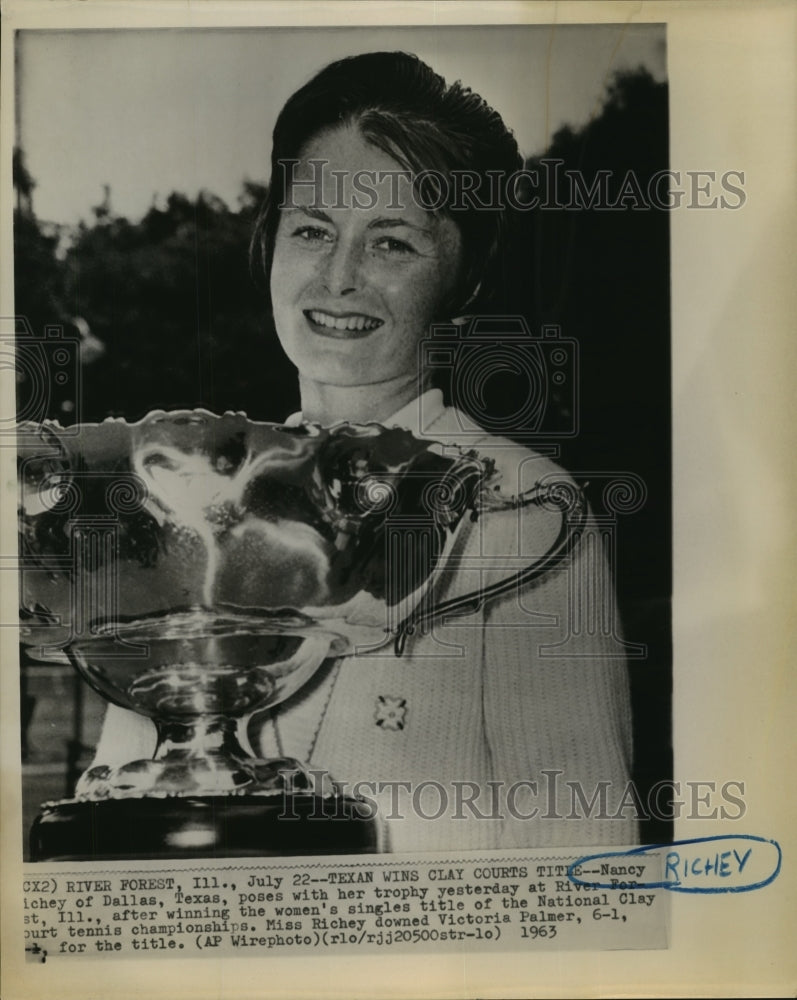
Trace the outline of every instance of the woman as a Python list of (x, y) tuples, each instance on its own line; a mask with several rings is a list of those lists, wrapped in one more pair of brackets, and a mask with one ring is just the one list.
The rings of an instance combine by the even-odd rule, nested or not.
[[(450, 87), (417, 58), (401, 53), (371, 53), (331, 64), (289, 99), (275, 124), (270, 189), (253, 241), (269, 282), (270, 303), (280, 343), (299, 372), (302, 411), (291, 418), (329, 425), (341, 420), (399, 425), (437, 441), (463, 443), (496, 460), (506, 492), (521, 492), (546, 476), (563, 475), (548, 459), (489, 434), (461, 436), (471, 423), (432, 387), (422, 351), (435, 322), (459, 322), (495, 299), (507, 246), (506, 187), (522, 163), (515, 140), (495, 111), (459, 83)], [(250, 731), (256, 750), (265, 757), (289, 755), (324, 769), (377, 802), (393, 851), (629, 843), (637, 837), (633, 815), (618, 808), (630, 773), (630, 713), (625, 665), (599, 630), (573, 628), (572, 611), (590, 598), (581, 582), (602, 558), (584, 542), (567, 565), (463, 618), (410, 638), (401, 659), (384, 649), (346, 657), (319, 671), (316, 681)], [(462, 569), (441, 578), (433, 597), (443, 599), (474, 591), (544, 554), (559, 531), (559, 514), (527, 507), (522, 514), (488, 517), (468, 526), (459, 543)], [(153, 749), (144, 721), (112, 708), (98, 752), (100, 761), (137, 736), (142, 754)]]

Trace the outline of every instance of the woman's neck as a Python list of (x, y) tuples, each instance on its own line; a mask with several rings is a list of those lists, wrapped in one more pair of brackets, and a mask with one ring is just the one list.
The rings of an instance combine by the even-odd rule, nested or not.
[(356, 386), (339, 386), (316, 382), (300, 377), (300, 389), (303, 420), (320, 423), (328, 426), (340, 421), (347, 421), (352, 423), (383, 422), (418, 396), (419, 387), (417, 375), (413, 374), (408, 376), (370, 385)]

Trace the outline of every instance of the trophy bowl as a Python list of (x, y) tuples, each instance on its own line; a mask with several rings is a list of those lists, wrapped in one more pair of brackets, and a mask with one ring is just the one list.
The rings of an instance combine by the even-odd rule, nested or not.
[[(493, 460), (380, 425), (284, 426), (198, 410), (151, 413), (136, 424), (117, 419), (65, 428), (51, 422), (18, 427), (19, 537), (21, 564), (20, 636), (32, 659), (66, 658), (104, 699), (153, 719), (158, 735), (155, 757), (114, 766), (98, 764), (81, 776), (74, 799), (45, 805), (30, 834), (33, 859), (258, 855), (376, 851), (381, 846), (377, 822), (359, 813), (357, 800), (340, 795), (330, 779), (319, 789), (302, 763), (292, 759), (259, 760), (246, 743), (246, 723), (253, 713), (274, 707), (300, 690), (326, 660), (395, 642), (397, 654), (416, 622), (451, 606), (429, 608), (429, 585), (445, 564), (465, 515), (542, 501), (539, 492), (520, 498), (500, 496)], [(564, 528), (551, 552), (527, 571), (537, 574), (564, 555), (574, 535)], [(490, 596), (489, 590), (455, 602), (467, 607)], [(339, 822), (309, 823), (321, 815)], [(516, 585), (518, 574), (500, 586)]]

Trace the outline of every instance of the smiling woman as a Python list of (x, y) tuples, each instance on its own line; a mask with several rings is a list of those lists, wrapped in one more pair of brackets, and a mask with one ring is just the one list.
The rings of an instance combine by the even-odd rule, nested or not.
[[(290, 207), (281, 210), (271, 272), (271, 294), (275, 323), (283, 348), (300, 373), (303, 415), (326, 424), (337, 419), (380, 420), (388, 417), (417, 393), (419, 345), (455, 287), (462, 254), (460, 233), (450, 217), (430, 215), (409, 198), (391, 199), (392, 175), (401, 171), (401, 164), (367, 142), (355, 127), (346, 126), (322, 134), (307, 145), (288, 193)], [(373, 188), (375, 205), (364, 209), (355, 204), (352, 181), (363, 169), (382, 180)], [(327, 210), (316, 208), (311, 162), (323, 165), (321, 191)], [(335, 177), (345, 180), (339, 201), (329, 188)], [(350, 390), (361, 389), (355, 401)]]
[[(276, 328), (285, 351), (299, 369), (303, 413), (306, 419), (384, 419), (412, 400), (419, 390), (419, 345), (433, 324), (478, 311), (479, 293), (500, 281), (504, 232), (508, 222), (503, 192), (523, 163), (516, 142), (498, 114), (481, 98), (457, 82), (451, 86), (416, 57), (401, 53), (370, 53), (340, 61), (325, 68), (289, 99), (278, 118), (273, 136), (271, 184), (253, 242), (268, 278)], [(492, 199), (462, 197), (461, 177), (476, 183), (490, 177)], [(360, 345), (350, 343), (351, 333), (364, 337)]]
[[(434, 388), (422, 359), (436, 323), (456, 329), (494, 300), (505, 269), (510, 221), (505, 194), (522, 163), (516, 142), (498, 114), (465, 86), (447, 83), (416, 57), (401, 53), (369, 53), (330, 64), (288, 100), (274, 128), (271, 184), (251, 245), (264, 270), (277, 334), (299, 375), (302, 411), (288, 422), (376, 422), (408, 428), (419, 436), (446, 444), (464, 441), (495, 461), (507, 492), (520, 494), (542, 482), (573, 483), (548, 458), (478, 429)], [(292, 756), (329, 767), (333, 777), (373, 796), (392, 851), (631, 843), (637, 838), (635, 816), (627, 809), (631, 732), (627, 674), (601, 538), (587, 515), (580, 546), (533, 584), (408, 638), (403, 657), (366, 649), (328, 663), (311, 685), (248, 728), (251, 741), (264, 756)], [(542, 506), (470, 523), (457, 539), (454, 567), (435, 583), (434, 601), (456, 600), (545, 557), (560, 533), (560, 513)], [(143, 721), (111, 708), (97, 756), (98, 762), (131, 756), (131, 740), (152, 751), (152, 735)]]

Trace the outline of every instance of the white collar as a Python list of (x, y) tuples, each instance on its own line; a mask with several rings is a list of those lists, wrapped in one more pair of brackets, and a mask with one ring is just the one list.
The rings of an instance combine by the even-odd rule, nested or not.
[[(435, 388), (427, 390), (394, 413), (393, 415), (382, 422), (385, 426), (397, 426), (406, 428), (416, 434), (421, 434), (439, 419), (445, 410), (442, 390)], [(283, 425), (292, 427), (301, 424), (303, 419), (301, 411), (297, 411), (286, 418)]]

